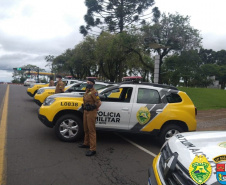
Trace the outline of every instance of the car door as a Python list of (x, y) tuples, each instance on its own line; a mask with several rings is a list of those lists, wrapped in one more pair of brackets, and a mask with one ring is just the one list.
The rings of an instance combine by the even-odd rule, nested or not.
[(141, 86), (136, 88), (136, 95), (132, 110), (132, 111), (129, 128), (132, 131), (138, 132), (141, 131), (150, 131), (154, 130), (151, 128), (155, 127), (155, 124), (161, 123), (161, 116), (159, 116), (163, 111), (163, 110), (166, 105), (165, 103), (162, 103), (159, 91), (151, 86)]
[(97, 116), (96, 125), (97, 128), (118, 129), (128, 130), (129, 122), (131, 114), (132, 108), (132, 103), (131, 101), (134, 95), (132, 87), (121, 87), (119, 88), (114, 88), (110, 90), (103, 93), (105, 97), (104, 99), (100, 99), (102, 100), (102, 104), (99, 111), (98, 112)]

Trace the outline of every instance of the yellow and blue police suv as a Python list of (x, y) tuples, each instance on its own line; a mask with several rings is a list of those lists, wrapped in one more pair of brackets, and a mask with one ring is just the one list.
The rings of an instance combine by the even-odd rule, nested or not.
[[(97, 130), (114, 131), (121, 131), (137, 133), (148, 133), (158, 135), (162, 143), (177, 133), (196, 130), (196, 108), (186, 93), (178, 90), (174, 87), (166, 86), (157, 84), (143, 83), (137, 84), (123, 84), (110, 87), (99, 93), (99, 97), (101, 98), (102, 104), (98, 112), (96, 120), (96, 126)], [(51, 95), (45, 100), (39, 111), (39, 118), (44, 125), (51, 128), (55, 128), (56, 135), (63, 141), (73, 141), (78, 139), (83, 134), (83, 121), (82, 123), (83, 113), (82, 107), (83, 101), (83, 93), (63, 93), (61, 94)]]
[(207, 185), (217, 185), (226, 184), (226, 131), (202, 131), (198, 132), (179, 133), (175, 135), (166, 142), (162, 147), (159, 154), (154, 158), (152, 166), (148, 171), (149, 172), (148, 185), (196, 185), (200, 184)]

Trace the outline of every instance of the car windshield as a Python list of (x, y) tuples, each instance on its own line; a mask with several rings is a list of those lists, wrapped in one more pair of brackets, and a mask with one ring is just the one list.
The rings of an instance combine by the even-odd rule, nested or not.
[(100, 90), (101, 89), (106, 88), (106, 85), (102, 84), (95, 84), (94, 87), (96, 90)]
[[(94, 88), (97, 90), (99, 90), (107, 87), (105, 86), (107, 85), (101, 84), (94, 84)], [(85, 90), (87, 85), (87, 83), (85, 82), (81, 84), (80, 87), (77, 88), (77, 90)]]

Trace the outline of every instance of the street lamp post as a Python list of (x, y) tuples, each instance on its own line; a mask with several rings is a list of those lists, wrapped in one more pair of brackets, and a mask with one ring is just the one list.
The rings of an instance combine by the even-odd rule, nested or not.
[(160, 57), (161, 56), (157, 55), (155, 57), (155, 61), (154, 76), (154, 83), (157, 83), (158, 85), (159, 81), (159, 75), (160, 61)]
[[(154, 76), (154, 83), (158, 83), (157, 84), (159, 83), (159, 79), (160, 63), (160, 55), (156, 55), (155, 57), (155, 61)], [(161, 44), (156, 43), (152, 43), (149, 45), (151, 49), (161, 49), (170, 48), (167, 46), (165, 46)]]

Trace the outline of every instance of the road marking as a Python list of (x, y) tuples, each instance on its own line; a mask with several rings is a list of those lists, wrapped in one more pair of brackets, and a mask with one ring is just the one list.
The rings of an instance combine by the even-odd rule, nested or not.
[(117, 133), (114, 133), (117, 135), (128, 142), (141, 150), (154, 157), (158, 156), (157, 155), (148, 150), (143, 147), (128, 139), (124, 137)]
[(6, 144), (7, 128), (7, 123), (8, 105), (9, 89), (9, 85), (8, 84), (5, 95), (3, 99), (4, 105), (3, 103), (3, 108), (0, 123), (0, 183), (1, 185), (5, 185), (6, 183), (6, 157), (5, 153), (6, 147), (5, 149)]

